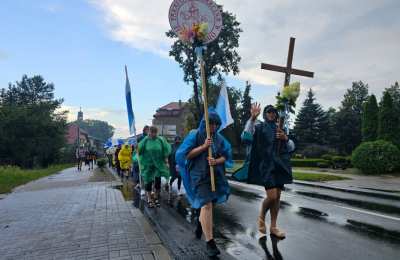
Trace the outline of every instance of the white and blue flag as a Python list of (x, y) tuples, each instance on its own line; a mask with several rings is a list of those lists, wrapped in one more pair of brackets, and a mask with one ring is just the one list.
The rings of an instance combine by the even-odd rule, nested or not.
[(231, 114), (229, 100), (226, 84), (222, 84), (220, 91), (220, 93), (216, 107), (216, 111), (220, 117), (221, 121), (221, 125), (218, 131), (221, 131), (233, 123), (234, 123), (234, 121)]
[(125, 66), (126, 80), (125, 92), (126, 96), (127, 111), (128, 117), (129, 128), (130, 134), (136, 136), (135, 119), (132, 106), (131, 89), (128, 76), (127, 67), (128, 66)]

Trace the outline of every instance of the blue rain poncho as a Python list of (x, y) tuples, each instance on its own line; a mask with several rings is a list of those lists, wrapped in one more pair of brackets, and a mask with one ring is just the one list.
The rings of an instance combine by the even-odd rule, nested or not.
[[(196, 157), (190, 160), (186, 158), (190, 151), (204, 143), (206, 139), (206, 135), (205, 120), (203, 119), (200, 124), (199, 128), (190, 132), (184, 140), (176, 153), (176, 159), (186, 192), (188, 200), (192, 207), (198, 209), (210, 202), (217, 203), (223, 203), (228, 199), (230, 192), (229, 184), (225, 176), (225, 167), (229, 168), (233, 166), (231, 145), (222, 135), (217, 132), (212, 136), (213, 142), (212, 148), (213, 152), (213, 157), (216, 159), (222, 156), (226, 159), (225, 164), (221, 164), (214, 167), (214, 170), (216, 189), (215, 193), (211, 191), (211, 181), (209, 169), (209, 165), (207, 160), (208, 154), (207, 150)], [(210, 109), (209, 114), (209, 118), (210, 122), (215, 122), (220, 124), (220, 119), (217, 113)]]
[(290, 142), (282, 142), (282, 145), (279, 154), (277, 154), (277, 141), (276, 136), (277, 126), (275, 121), (266, 121), (255, 125), (255, 128), (251, 150), (247, 183), (262, 185), (267, 189), (276, 188), (282, 188), (286, 184), (292, 183), (293, 178), (292, 175), (292, 170), (290, 162), (291, 153)]

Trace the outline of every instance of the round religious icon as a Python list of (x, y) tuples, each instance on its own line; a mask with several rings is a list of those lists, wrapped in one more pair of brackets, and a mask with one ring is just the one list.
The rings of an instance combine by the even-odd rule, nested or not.
[(216, 39), (220, 33), (223, 25), (221, 10), (213, 0), (174, 0), (170, 6), (169, 15), (169, 21), (172, 29), (179, 37), (183, 41), (192, 44), (197, 41), (206, 44)]

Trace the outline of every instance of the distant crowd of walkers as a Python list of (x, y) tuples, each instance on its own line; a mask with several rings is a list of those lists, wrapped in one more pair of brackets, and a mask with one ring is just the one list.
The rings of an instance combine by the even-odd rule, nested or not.
[[(109, 165), (115, 168), (118, 174), (123, 178), (132, 178), (138, 185), (145, 198), (148, 208), (160, 207), (160, 201), (162, 178), (166, 179), (165, 188), (169, 195), (173, 183), (177, 179), (179, 192), (183, 183), (187, 200), (199, 215), (194, 234), (198, 239), (205, 238), (207, 255), (211, 257), (217, 256), (220, 252), (214, 240), (213, 227), (213, 213), (215, 205), (226, 202), (230, 194), (230, 186), (226, 177), (226, 169), (233, 166), (232, 148), (229, 142), (219, 131), (222, 122), (215, 110), (209, 108), (209, 123), (202, 119), (197, 129), (191, 130), (183, 140), (178, 135), (171, 146), (164, 137), (158, 135), (157, 127), (144, 127), (142, 136), (138, 138), (136, 146), (126, 144), (110, 148), (106, 151), (109, 161)], [(279, 124), (279, 114), (275, 107), (271, 105), (266, 106), (263, 111), (258, 103), (252, 105), (250, 112), (251, 116), (247, 122), (241, 137), (247, 153), (244, 166), (233, 174), (232, 178), (249, 183), (264, 186), (266, 198), (262, 201), (260, 211), (256, 220), (259, 233), (264, 237), (267, 232), (266, 213), (270, 213), (269, 233), (279, 239), (285, 238), (286, 234), (277, 225), (281, 194), (285, 184), (292, 183), (292, 171), (290, 163), (290, 158), (296, 146)], [(261, 114), (263, 120), (257, 120)]]
[(89, 149), (83, 146), (81, 146), (76, 149), (75, 155), (77, 162), (77, 167), (78, 171), (82, 171), (82, 167), (84, 163), (88, 168), (89, 170), (93, 170), (95, 163), (96, 165), (97, 159), (97, 152), (91, 149)]

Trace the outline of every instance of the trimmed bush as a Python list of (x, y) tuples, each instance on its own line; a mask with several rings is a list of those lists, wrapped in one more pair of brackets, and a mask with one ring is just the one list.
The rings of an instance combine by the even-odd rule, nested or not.
[(101, 169), (105, 168), (106, 165), (108, 161), (107, 160), (103, 158), (104, 159), (98, 159), (97, 162), (97, 166)]
[(365, 142), (361, 144), (353, 151), (352, 158), (352, 163), (356, 168), (360, 169), (363, 173), (368, 174), (381, 174), (394, 172), (395, 170), (399, 169), (400, 165), (400, 151), (396, 146), (389, 142), (381, 140), (371, 142)]
[(335, 151), (331, 148), (329, 146), (323, 145), (313, 144), (309, 144), (311, 145), (308, 145), (301, 150), (301, 154), (302, 154), (307, 158), (319, 158), (323, 155), (326, 154), (335, 153)]
[(334, 169), (338, 169), (339, 168), (344, 170), (344, 169), (348, 168), (351, 164), (347, 157), (341, 156), (333, 156), (332, 159), (332, 166)]
[(332, 165), (330, 163), (322, 162), (318, 162), (317, 165), (319, 168), (328, 168)]
[(293, 158), (298, 159), (304, 159), (304, 156), (301, 154), (294, 154)]
[(291, 162), (292, 167), (319, 167), (319, 164), (325, 164), (329, 165), (329, 161), (322, 159), (292, 159)]
[(352, 156), (350, 155), (345, 157), (348, 163), (348, 168), (353, 168), (352, 161)]
[(336, 155), (330, 154), (325, 154), (321, 156), (321, 158), (328, 161), (332, 161), (332, 158)]

